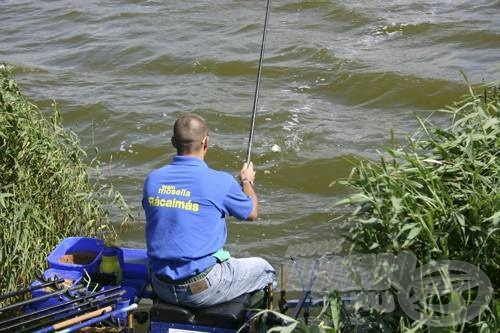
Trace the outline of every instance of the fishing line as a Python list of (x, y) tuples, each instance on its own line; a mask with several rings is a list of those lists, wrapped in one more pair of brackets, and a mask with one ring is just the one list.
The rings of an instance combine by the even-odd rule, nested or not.
[(253, 105), (251, 124), (248, 142), (246, 161), (248, 163), (250, 162), (251, 152), (253, 140), (257, 108), (259, 91), (262, 72), (262, 68), (264, 53), (264, 48), (265, 44), (266, 34), (270, 4), (270, 0), (267, 0), (266, 12), (265, 17), (261, 46), (259, 62), (258, 67), (258, 71), (254, 96)]

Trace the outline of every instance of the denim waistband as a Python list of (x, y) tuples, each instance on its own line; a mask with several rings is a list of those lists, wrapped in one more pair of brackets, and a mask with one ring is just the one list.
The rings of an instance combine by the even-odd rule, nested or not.
[(194, 276), (184, 279), (177, 280), (173, 280), (166, 276), (155, 274), (156, 278), (161, 281), (168, 284), (177, 285), (185, 285), (193, 283), (205, 278), (207, 276), (214, 266), (215, 265), (212, 265), (200, 273)]

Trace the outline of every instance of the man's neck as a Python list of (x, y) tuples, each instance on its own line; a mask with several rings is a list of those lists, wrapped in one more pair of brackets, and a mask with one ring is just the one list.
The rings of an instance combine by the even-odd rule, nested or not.
[(201, 150), (200, 152), (196, 152), (187, 154), (178, 154), (178, 156), (194, 157), (199, 159), (203, 161), (204, 161), (204, 155), (205, 155)]

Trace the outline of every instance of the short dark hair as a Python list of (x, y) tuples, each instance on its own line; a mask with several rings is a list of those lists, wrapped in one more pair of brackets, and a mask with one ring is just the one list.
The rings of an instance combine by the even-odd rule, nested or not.
[(200, 116), (193, 114), (185, 114), (176, 120), (174, 124), (172, 142), (179, 155), (187, 154), (196, 152), (202, 149), (202, 142), (205, 137), (208, 136), (208, 127), (205, 120)]

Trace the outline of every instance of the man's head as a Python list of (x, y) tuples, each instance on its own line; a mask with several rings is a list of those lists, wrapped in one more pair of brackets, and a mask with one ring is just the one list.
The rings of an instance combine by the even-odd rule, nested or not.
[(171, 140), (173, 145), (177, 150), (177, 155), (200, 155), (202, 158), (208, 147), (208, 128), (205, 121), (202, 117), (192, 114), (185, 114), (176, 120), (173, 131), (173, 135)]

